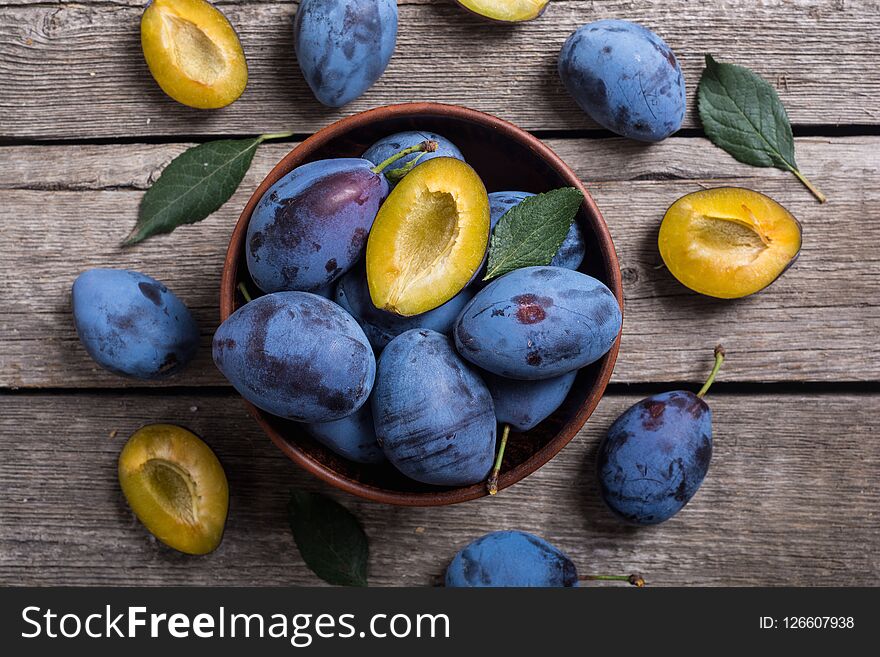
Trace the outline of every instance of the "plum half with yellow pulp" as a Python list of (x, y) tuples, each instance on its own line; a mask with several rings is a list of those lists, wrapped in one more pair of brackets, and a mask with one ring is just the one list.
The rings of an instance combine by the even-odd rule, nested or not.
[(727, 187), (694, 192), (679, 199), (667, 210), (660, 228), (658, 241), (660, 253), (667, 268), (682, 284), (699, 293), (718, 298), (741, 298), (760, 291), (775, 281), (795, 260), (800, 250), (802, 239), (801, 226), (797, 219), (778, 203), (765, 195), (747, 189)]
[(242, 94), (247, 83), (248, 72), (245, 57), (237, 35), (225, 16), (205, 0), (153, 0), (144, 13), (141, 22), (141, 41), (145, 59), (154, 78), (165, 93), (178, 102), (191, 107), (203, 109), (219, 108), (230, 104)]
[(468, 284), (482, 264), (489, 238), (490, 212), (488, 194), (479, 176), (469, 165), (455, 158), (442, 157), (429, 160), (415, 167), (394, 189), (381, 207), (369, 235), (366, 254), (367, 279), (371, 298), (377, 308), (404, 316), (418, 315), (438, 307), (451, 299)]
[(188, 554), (206, 554), (217, 548), (222, 538), (228, 507), (228, 483), (223, 469), (215, 454), (198, 436), (178, 426), (165, 424), (146, 425), (134, 433), (123, 448), (118, 461), (118, 475), (121, 487), (130, 507), (137, 517), (156, 538), (170, 547)]
[(550, 0), (457, 0), (459, 5), (472, 12), (489, 19), (504, 22), (519, 22), (531, 20), (540, 17)]

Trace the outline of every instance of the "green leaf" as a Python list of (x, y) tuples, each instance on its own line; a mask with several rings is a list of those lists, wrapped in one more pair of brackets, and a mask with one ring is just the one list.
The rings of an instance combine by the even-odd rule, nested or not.
[(144, 195), (139, 208), (139, 215), (134, 230), (123, 242), (123, 246), (133, 245), (153, 235), (172, 232), (178, 226), (199, 222), (221, 207), (234, 193), (250, 166), (257, 148), (264, 140), (288, 137), (291, 133), (278, 133), (246, 139), (213, 141), (190, 148), (177, 157), (164, 169), (159, 178)]
[(706, 134), (712, 142), (743, 163), (761, 167), (772, 167), (791, 172), (813, 193), (820, 202), (825, 202), (825, 196), (802, 175), (796, 164), (793, 134), (787, 113), (774, 88), (764, 79), (745, 67), (717, 62), (710, 55), (706, 55), (706, 67), (703, 72), (698, 91), (699, 114)]
[(346, 586), (367, 586), (367, 566), (369, 551), (367, 538), (357, 518), (341, 505), (324, 495), (294, 490), (288, 504), (289, 522), (296, 544), (305, 563), (318, 577), (331, 584)]
[(582, 192), (570, 186), (527, 198), (504, 214), (494, 228), (489, 248), (486, 281), (519, 268), (549, 264), (566, 238), (572, 222), (584, 199)]

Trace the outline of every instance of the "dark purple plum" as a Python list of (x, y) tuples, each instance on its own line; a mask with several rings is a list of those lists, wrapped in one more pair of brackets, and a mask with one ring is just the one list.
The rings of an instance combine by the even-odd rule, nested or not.
[(564, 401), (572, 387), (577, 375), (577, 370), (553, 378), (534, 381), (516, 380), (498, 376), (489, 372), (483, 373), (483, 378), (492, 396), (497, 420), (501, 424), (507, 424), (520, 431), (527, 431), (533, 428), (556, 411)]
[(260, 297), (244, 305), (223, 322), (214, 335), (213, 354), (215, 364), (242, 396), (257, 407), (280, 417), (308, 423), (327, 422), (341, 419), (356, 412), (368, 399), (374, 383), (376, 368), (373, 351), (361, 328), (350, 315), (333, 302), (313, 294), (302, 292), (279, 292)]
[(378, 165), (362, 158), (341, 158), (315, 161), (300, 166), (285, 175), (268, 189), (255, 207), (248, 225), (245, 248), (248, 270), (257, 286), (265, 292), (290, 291), (306, 291), (321, 294), (360, 259), (365, 249), (368, 235), (380, 206), (390, 190), (382, 170), (414, 152), (434, 152), (437, 142), (425, 141), (400, 151)]
[(180, 371), (195, 356), (199, 342), (199, 331), (195, 321), (185, 304), (161, 282), (133, 270), (92, 269), (79, 275), (72, 286), (72, 310), (77, 333), (81, 342), (89, 354), (99, 365), (114, 373), (135, 378), (149, 380), (166, 378)]
[(377, 439), (390, 462), (406, 476), (423, 483), (445, 486), (462, 486), (476, 483), (484, 479), (492, 466), (496, 435), (496, 422), (490, 393), (475, 369), (460, 358), (445, 335), (426, 329), (415, 329), (399, 335), (388, 344), (380, 357), (372, 406)]
[(585, 274), (564, 268), (546, 266), (518, 269), (492, 282), (475, 296), (456, 320), (453, 333), (459, 354), (482, 369), (512, 379), (537, 380), (557, 377), (595, 362), (612, 348), (620, 331), (622, 320), (620, 305), (611, 291), (601, 282)]
[(430, 329), (447, 335), (451, 334), (452, 326), (460, 312), (473, 296), (475, 291), (467, 287), (449, 301), (435, 309), (422, 314), (406, 317), (378, 309), (372, 302), (370, 295), (365, 272), (361, 265), (347, 273), (339, 280), (336, 290), (335, 301), (355, 318), (378, 354), (393, 338), (409, 330), (419, 328)]
[(245, 248), (249, 272), (255, 283), (265, 292), (293, 290), (315, 291), (333, 282), (356, 263), (363, 253), (368, 235), (379, 208), (388, 193), (388, 185), (383, 175), (374, 171), (374, 165), (366, 159), (342, 158), (312, 162), (296, 168), (269, 188), (254, 210), (248, 226)]
[(294, 38), (296, 55), (303, 76), (317, 99), (326, 106), (340, 107), (358, 98), (380, 78), (392, 56), (396, 43), (398, 12), (396, 0), (301, 0), (294, 21)]
[(599, 447), (597, 468), (601, 496), (610, 509), (623, 520), (638, 525), (650, 525), (663, 522), (678, 513), (697, 492), (709, 469), (712, 453), (712, 412), (702, 397), (712, 383), (723, 360), (723, 350), (716, 349), (716, 364), (705, 387), (696, 395), (688, 391), (673, 391), (648, 397), (627, 409), (613, 424)]
[(456, 554), (446, 571), (445, 586), (453, 587), (578, 587), (578, 573), (575, 565), (565, 553), (540, 537), (521, 531), (498, 531), (484, 535), (466, 546)]
[[(579, 268), (583, 261), (585, 254), (585, 244), (582, 233), (576, 221), (573, 222), (563, 243), (549, 265), (575, 270)], [(534, 196), (533, 193), (517, 191), (501, 191), (489, 193), (491, 220), (491, 228), (494, 229), (499, 220), (507, 211), (521, 203), (524, 199)]]
[(377, 464), (386, 461), (385, 456), (377, 442), (375, 432), (371, 407), (371, 403), (365, 403), (358, 411), (344, 418), (330, 422), (307, 424), (306, 429), (309, 434), (319, 442), (335, 453), (354, 462), (366, 464)]

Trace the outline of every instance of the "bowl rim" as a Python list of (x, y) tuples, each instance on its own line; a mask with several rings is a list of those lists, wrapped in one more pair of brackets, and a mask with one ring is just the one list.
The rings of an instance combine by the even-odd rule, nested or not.
[[(513, 124), (492, 115), (462, 106), (430, 102), (419, 102), (381, 106), (340, 119), (321, 129), (297, 145), (275, 165), (252, 194), (240, 215), (231, 235), (223, 267), (220, 290), (220, 321), (224, 321), (234, 312), (239, 262), (252, 212), (269, 187), (294, 168), (300, 165), (309, 154), (323, 147), (339, 136), (378, 120), (424, 116), (459, 120), (489, 128), (525, 146), (557, 172), (566, 182), (583, 193), (586, 213), (598, 243), (603, 266), (611, 274), (606, 284), (618, 300), (623, 312), (624, 302), (620, 266), (609, 229), (592, 196), (578, 177), (564, 161), (538, 138)], [(315, 459), (284, 438), (268, 421), (265, 413), (242, 398), (250, 414), (278, 448), (297, 465), (323, 481), (343, 491), (371, 501), (401, 506), (441, 506), (474, 500), (489, 495), (483, 482), (468, 486), (416, 492), (393, 491), (348, 478)], [(601, 399), (610, 380), (619, 351), (621, 334), (619, 333), (611, 350), (597, 362), (596, 381), (575, 413), (548, 443), (517, 466), (500, 474), (498, 490), (509, 487), (541, 468), (562, 450), (577, 434), (592, 414)]]

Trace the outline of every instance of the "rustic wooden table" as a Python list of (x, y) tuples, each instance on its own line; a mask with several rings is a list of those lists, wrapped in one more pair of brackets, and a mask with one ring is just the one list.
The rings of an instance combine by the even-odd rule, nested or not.
[[(149, 76), (138, 45), (143, 0), (0, 0), (0, 478), (0, 581), (4, 584), (207, 584), (318, 585), (299, 557), (285, 522), (285, 503), (291, 486), (331, 492), (362, 518), (372, 546), (370, 581), (378, 586), (435, 584), (454, 551), (489, 529), (518, 528), (542, 534), (564, 548), (585, 571), (642, 572), (655, 585), (875, 585), (880, 567), (880, 393), (880, 108), (880, 3), (874, 0), (736, 0), (724, 2), (554, 1), (543, 19), (514, 28), (487, 26), (444, 1), (401, 0), (398, 47), (384, 78), (359, 100), (340, 112), (324, 109), (310, 95), (294, 62), (290, 22), (296, 3), (265, 0), (217, 2), (239, 31), (250, 65), (250, 83), (242, 99), (221, 112), (190, 111), (165, 97)], [(541, 471), (495, 498), (441, 509), (394, 509), (335, 493), (295, 467), (269, 443), (211, 363), (209, 341), (218, 320), (218, 284), (228, 236), (247, 195), (296, 140), (263, 146), (242, 188), (225, 208), (204, 222), (123, 252), (118, 245), (132, 225), (142, 193), (168, 162), (194, 141), (292, 129), (303, 137), (341, 116), (378, 105), (414, 100), (444, 101), (488, 111), (537, 133), (574, 168), (592, 191), (616, 240), (626, 287), (626, 317), (621, 354), (609, 392), (576, 440)], [(705, 53), (749, 66), (774, 82), (794, 122), (800, 167), (830, 198), (822, 207), (789, 174), (739, 165), (704, 139), (692, 108), (680, 135), (648, 148), (599, 131), (565, 94), (555, 73), (556, 53), (567, 35), (584, 22), (606, 17), (633, 19), (656, 29), (680, 55), (692, 101)], [(612, 419), (629, 404), (651, 392), (699, 385), (718, 340), (730, 354), (713, 394), (716, 452), (707, 482), (684, 512), (660, 527), (624, 528), (603, 509), (592, 477), (595, 446)], [(654, 240), (665, 207), (686, 192), (721, 184), (743, 185), (772, 195), (804, 222), (805, 245), (796, 267), (765, 292), (735, 303), (692, 295), (662, 269)], [(78, 343), (69, 311), (69, 288), (77, 273), (94, 266), (131, 267), (158, 277), (179, 293), (199, 317), (204, 343), (197, 363), (168, 384), (149, 386), (117, 378), (95, 367)], [(116, 484), (116, 458), (125, 439), (137, 426), (154, 421), (181, 422), (206, 437), (225, 463), (231, 486), (231, 510), (224, 543), (215, 554), (188, 558), (156, 543), (131, 515)]]

